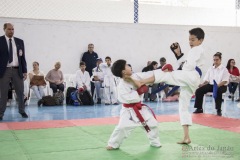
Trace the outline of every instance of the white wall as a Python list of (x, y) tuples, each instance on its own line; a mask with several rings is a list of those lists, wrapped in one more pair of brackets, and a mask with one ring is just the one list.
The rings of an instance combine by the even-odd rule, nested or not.
[[(159, 61), (159, 57), (166, 57), (168, 62), (175, 64), (176, 61), (174, 56), (169, 47), (172, 42), (179, 42), (183, 52), (187, 52), (190, 48), (188, 44), (188, 31), (192, 28), (197, 26), (158, 25), (136, 24), (104, 23), (82, 22), (60, 21), (41, 20), (21, 19), (0, 18), (0, 25), (2, 25), (6, 22), (10, 22), (14, 24), (15, 28), (15, 36), (23, 39), (25, 43), (27, 61), (29, 70), (32, 69), (31, 63), (37, 60), (40, 64), (40, 69), (47, 73), (53, 66), (56, 61), (62, 61), (62, 71), (65, 73), (73, 73), (77, 70), (80, 59), (82, 53), (87, 50), (87, 46), (90, 42), (95, 44), (95, 51), (103, 58), (107, 56), (111, 56), (113, 61), (122, 58), (127, 60), (133, 67), (134, 71), (140, 71), (146, 64), (147, 60), (152, 60)], [(218, 51), (223, 52), (223, 63), (226, 64), (228, 59), (232, 58), (236, 59), (237, 66), (240, 67), (239, 55), (240, 51), (239, 43), (240, 41), (240, 29), (233, 27), (203, 27), (206, 34), (204, 44), (206, 51), (209, 55), (209, 60), (205, 62), (208, 68), (212, 63), (212, 55)], [(0, 30), (0, 35), (4, 34), (3, 30)]]

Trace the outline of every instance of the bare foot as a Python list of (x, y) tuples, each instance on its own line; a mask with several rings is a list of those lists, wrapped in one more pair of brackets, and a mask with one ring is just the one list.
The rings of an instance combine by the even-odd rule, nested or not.
[(110, 146), (107, 146), (106, 149), (109, 150), (114, 150), (114, 148)]
[(179, 144), (190, 144), (191, 142), (191, 140), (189, 139), (185, 139), (182, 141), (176, 143)]

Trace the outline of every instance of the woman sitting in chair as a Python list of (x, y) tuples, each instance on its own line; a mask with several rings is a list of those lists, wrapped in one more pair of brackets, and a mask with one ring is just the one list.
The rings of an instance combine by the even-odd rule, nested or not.
[(60, 62), (56, 62), (55, 64), (55, 68), (49, 71), (45, 78), (48, 82), (49, 80), (50, 86), (51, 89), (52, 87), (53, 93), (56, 93), (58, 89), (63, 92), (64, 90), (64, 83), (63, 85), (64, 79), (63, 74), (61, 70), (60, 71), (61, 64)]
[[(228, 85), (230, 75), (226, 67), (221, 64), (222, 56), (223, 55), (219, 52), (217, 52), (213, 57), (213, 66), (210, 67), (207, 72), (204, 78), (204, 83), (200, 84), (198, 89), (196, 90), (195, 94), (196, 100), (195, 98), (195, 103), (194, 108), (196, 108), (196, 110), (192, 113), (203, 113), (203, 111), (202, 107), (204, 94), (208, 93), (209, 92), (214, 92), (215, 89), (217, 91), (217, 93), (213, 93), (213, 97), (217, 97), (215, 99), (215, 107), (217, 111), (217, 115), (220, 116), (222, 116), (221, 108), (222, 102), (222, 94), (226, 92), (227, 90), (227, 83)], [(216, 83), (214, 88), (214, 82)]]
[(45, 96), (44, 89), (46, 87), (46, 83), (44, 79), (44, 74), (39, 69), (39, 63), (35, 61), (34, 63), (33, 61), (33, 69), (29, 74), (30, 83), (30, 87), (34, 92), (36, 96), (38, 99), (42, 99), (43, 96)]

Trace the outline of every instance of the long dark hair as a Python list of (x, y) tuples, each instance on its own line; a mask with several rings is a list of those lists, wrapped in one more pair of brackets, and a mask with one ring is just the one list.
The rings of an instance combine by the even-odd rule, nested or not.
[[(233, 59), (229, 59), (226, 67), (229, 71), (230, 69), (230, 64), (232, 60), (235, 60)], [(235, 68), (235, 66), (232, 67)]]
[(159, 63), (155, 62), (157, 61), (152, 61), (151, 64), (150, 64), (146, 67), (143, 68), (142, 72), (145, 72), (154, 70), (154, 67), (153, 66)]

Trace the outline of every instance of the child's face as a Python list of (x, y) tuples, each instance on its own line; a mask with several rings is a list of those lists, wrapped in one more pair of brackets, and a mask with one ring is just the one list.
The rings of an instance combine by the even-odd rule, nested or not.
[(194, 35), (189, 35), (189, 43), (191, 48), (198, 46), (202, 43), (203, 39), (200, 39), (200, 40)]
[(85, 71), (86, 66), (84, 65), (80, 65), (80, 67), (81, 71)]
[(131, 76), (132, 74), (132, 68), (128, 65), (126, 63), (125, 68), (124, 72), (125, 74), (126, 75)]
[(110, 65), (111, 64), (111, 60), (109, 59), (105, 59), (105, 63), (106, 61), (107, 65)]

